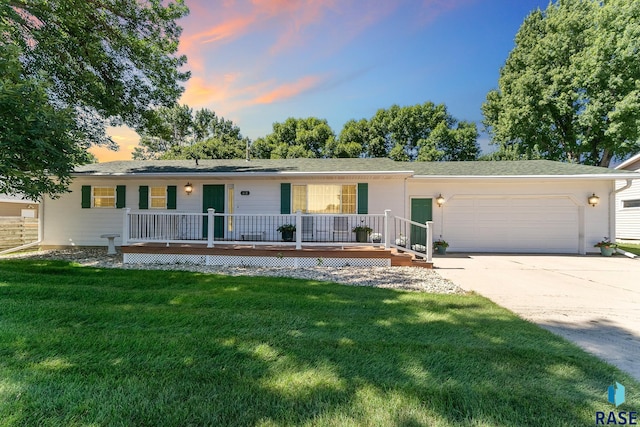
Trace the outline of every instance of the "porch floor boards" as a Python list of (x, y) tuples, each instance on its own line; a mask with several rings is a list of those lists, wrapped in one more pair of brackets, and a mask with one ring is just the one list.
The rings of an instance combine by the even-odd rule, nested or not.
[(382, 248), (370, 246), (350, 246), (312, 247), (303, 245), (301, 249), (296, 249), (294, 245), (286, 246), (266, 245), (254, 246), (250, 244), (246, 245), (228, 244), (220, 244), (210, 248), (203, 244), (172, 244), (168, 246), (164, 243), (139, 243), (120, 247), (122, 253), (141, 254), (172, 254), (195, 255), (221, 255), (244, 256), (264, 256), (326, 258), (385, 258), (391, 260), (391, 266), (407, 266), (429, 268), (433, 268), (433, 263), (428, 263), (422, 260), (415, 259), (412, 255)]

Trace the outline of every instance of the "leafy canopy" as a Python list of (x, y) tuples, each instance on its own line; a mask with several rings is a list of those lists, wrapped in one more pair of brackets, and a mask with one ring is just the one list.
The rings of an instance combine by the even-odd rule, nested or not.
[(502, 152), (522, 158), (539, 157), (608, 167), (613, 158), (624, 158), (640, 150), (640, 6), (640, 2), (624, 0), (562, 0), (550, 4), (545, 11), (536, 10), (526, 18), (516, 36), (516, 44), (500, 73), (499, 89), (489, 92), (482, 107), (485, 127)]
[(6, 45), (0, 51), (0, 194), (14, 194), (17, 189), (28, 198), (35, 199), (43, 192), (52, 193), (64, 192), (70, 181), (69, 172), (69, 165), (88, 162), (88, 154), (77, 141), (83, 132), (75, 125), (73, 110), (56, 106), (50, 102), (49, 91), (50, 85), (35, 78), (24, 78), (24, 69), (19, 60), (19, 48), (14, 45)]
[(246, 154), (246, 147), (250, 142), (248, 138), (243, 137), (238, 126), (231, 121), (217, 116), (215, 112), (205, 109), (195, 111), (186, 105), (176, 105), (170, 108), (161, 108), (157, 111), (158, 123), (152, 130), (142, 134), (139, 146), (134, 149), (133, 158), (138, 160), (159, 159), (171, 160), (180, 159), (231, 159), (244, 158)]
[(474, 160), (478, 157), (480, 149), (477, 143), (477, 131), (475, 123), (459, 122), (450, 115), (443, 104), (438, 105), (427, 103), (404, 107), (394, 105), (388, 109), (379, 109), (371, 119), (351, 120), (346, 122), (337, 140), (327, 121), (312, 117), (301, 119), (288, 118), (284, 123), (274, 123), (272, 133), (263, 138), (259, 138), (252, 146), (252, 154), (259, 158), (325, 157), (329, 158), (386, 157), (396, 160), (440, 161), (449, 160)]
[(350, 121), (346, 123), (338, 139), (337, 148), (347, 152), (355, 152), (357, 147), (361, 147), (362, 155), (369, 157), (387, 157), (400, 161), (414, 160), (427, 161), (476, 160), (480, 150), (477, 141), (477, 129), (475, 123), (459, 122), (449, 114), (444, 104), (435, 105), (431, 101), (426, 103), (402, 107), (394, 105), (387, 109), (380, 109), (370, 120)]
[[(166, 2), (158, 0), (5, 0), (0, 5), (0, 51), (5, 52), (0, 73), (4, 78), (0, 87), (0, 96), (3, 100), (0, 158), (12, 160), (3, 162), (0, 178), (4, 183), (0, 191), (6, 193), (22, 193), (34, 197), (47, 193), (54, 195), (65, 190), (69, 175), (82, 158), (77, 153), (92, 144), (116, 145), (106, 134), (106, 126), (125, 124), (139, 131), (155, 125), (154, 108), (173, 105), (182, 92), (181, 84), (190, 74), (179, 69), (186, 63), (186, 57), (176, 55), (181, 28), (174, 22), (189, 12), (183, 1)], [(25, 152), (36, 149), (45, 145), (55, 160), (35, 156), (27, 162), (18, 158)], [(12, 115), (8, 108), (19, 91), (25, 96), (25, 111)], [(26, 118), (29, 113), (35, 120), (17, 124), (13, 118)], [(52, 133), (41, 130), (49, 125), (58, 130)], [(62, 138), (64, 127), (69, 130)], [(16, 169), (18, 164), (27, 169)]]
[(326, 120), (313, 117), (307, 118), (289, 118), (283, 123), (274, 123), (272, 133), (263, 138), (259, 138), (252, 144), (251, 151), (255, 157), (268, 159), (303, 158), (317, 158), (326, 157), (326, 147), (332, 145), (336, 136)]

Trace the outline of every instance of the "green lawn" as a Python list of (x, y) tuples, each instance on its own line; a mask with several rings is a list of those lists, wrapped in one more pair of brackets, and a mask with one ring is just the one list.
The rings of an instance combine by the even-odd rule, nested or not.
[(616, 409), (607, 402), (607, 387), (616, 380), (627, 387), (627, 402), (616, 410), (639, 410), (639, 383), (567, 342), (478, 296), (443, 296), (279, 278), (231, 277), (180, 272), (113, 270), (79, 267), (65, 262), (0, 260), (0, 426), (203, 426), (207, 425), (442, 426), (554, 426), (595, 425), (595, 412)]
[(623, 243), (618, 243), (619, 248), (637, 255), (640, 255), (640, 244), (635, 244), (627, 243), (621, 244)]

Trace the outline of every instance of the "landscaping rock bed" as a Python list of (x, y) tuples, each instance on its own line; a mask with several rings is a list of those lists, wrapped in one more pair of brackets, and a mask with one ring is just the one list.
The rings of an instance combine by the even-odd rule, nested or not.
[(123, 264), (122, 255), (107, 256), (105, 248), (79, 248), (73, 249), (42, 251), (11, 255), (3, 258), (51, 259), (71, 261), (81, 265), (102, 268), (161, 270), (177, 270), (229, 275), (289, 277), (309, 280), (328, 281), (355, 286), (364, 286), (415, 291), (444, 294), (463, 294), (464, 290), (449, 280), (442, 277), (435, 271), (428, 269), (416, 267), (345, 267), (341, 268), (325, 267), (317, 267), (300, 269), (224, 266), (209, 266), (181, 264), (177, 265), (143, 264)]

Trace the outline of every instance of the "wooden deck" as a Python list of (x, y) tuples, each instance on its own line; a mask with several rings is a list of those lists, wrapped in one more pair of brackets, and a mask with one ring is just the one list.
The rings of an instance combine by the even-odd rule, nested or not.
[(427, 268), (433, 268), (433, 263), (428, 263), (422, 260), (415, 259), (412, 255), (378, 247), (368, 246), (329, 246), (304, 246), (300, 249), (295, 249), (295, 246), (258, 245), (244, 245), (220, 244), (210, 248), (203, 244), (172, 244), (168, 246), (161, 243), (140, 243), (120, 247), (123, 254), (186, 255), (213, 256), (298, 258), (331, 259), (339, 258), (360, 259), (389, 259), (391, 266), (409, 266)]

